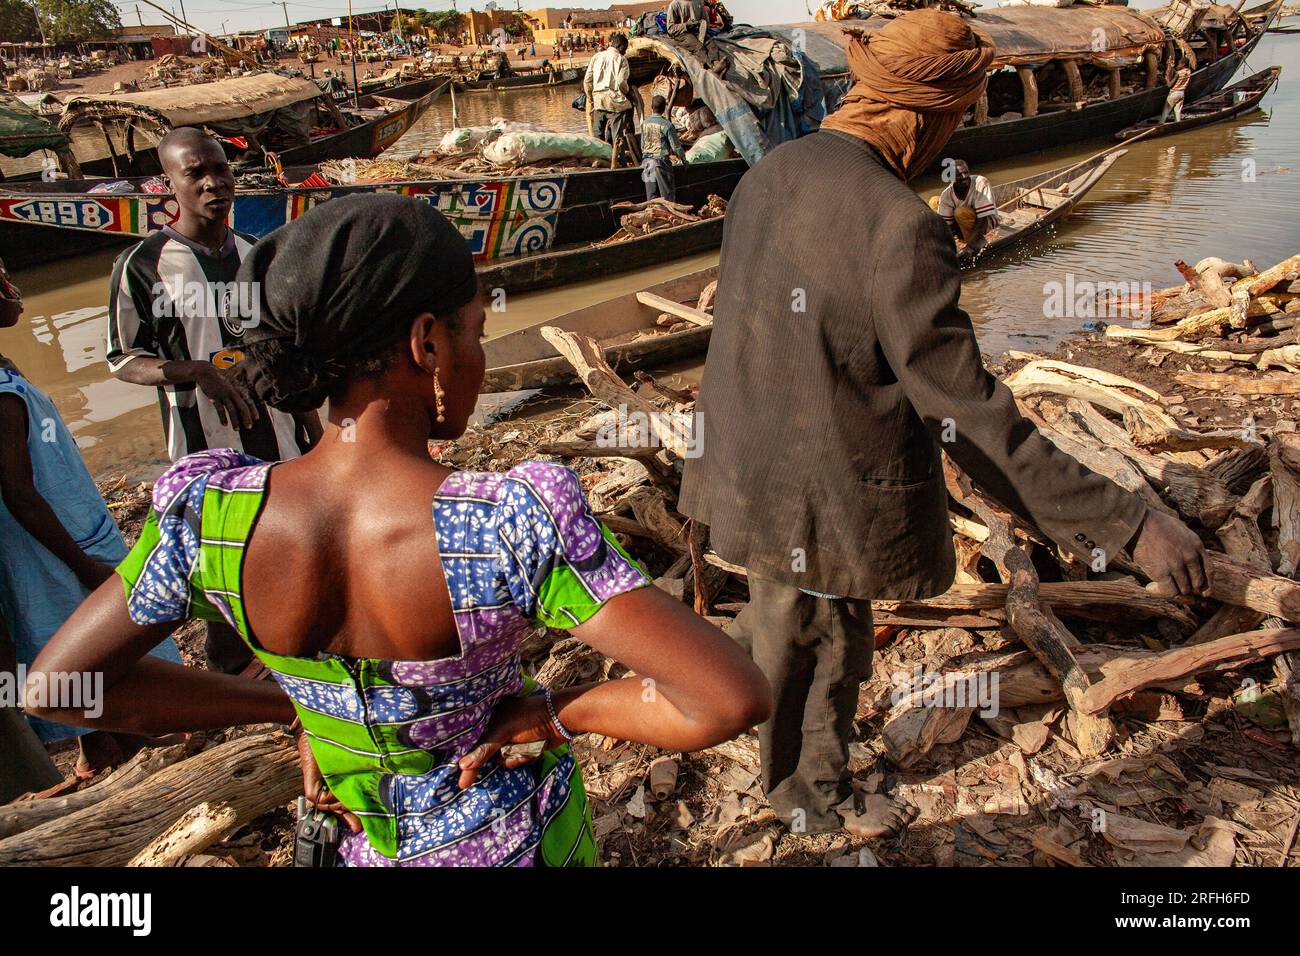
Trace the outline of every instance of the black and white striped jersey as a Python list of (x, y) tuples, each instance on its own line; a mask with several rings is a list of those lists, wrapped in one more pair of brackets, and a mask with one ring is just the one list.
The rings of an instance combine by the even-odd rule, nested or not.
[[(110, 289), (106, 361), (115, 373), (140, 356), (179, 361), (205, 360), (225, 369), (243, 360), (242, 341), (245, 329), (256, 321), (256, 290), (241, 288), (235, 281), (240, 262), (255, 240), (230, 230), (219, 256), (168, 227), (122, 253), (115, 262)], [(293, 416), (259, 405), (260, 416), (251, 429), (239, 430), (222, 424), (210, 399), (193, 383), (160, 385), (158, 395), (169, 458), (173, 460), (202, 449), (229, 447), (271, 462), (300, 455)]]

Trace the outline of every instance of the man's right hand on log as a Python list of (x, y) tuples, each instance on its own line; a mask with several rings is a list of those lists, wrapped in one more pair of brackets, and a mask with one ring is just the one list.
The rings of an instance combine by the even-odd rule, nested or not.
[(1134, 561), (1152, 582), (1147, 589), (1163, 597), (1178, 595), (1209, 595), (1209, 578), (1204, 547), (1199, 537), (1179, 519), (1150, 508), (1129, 545)]

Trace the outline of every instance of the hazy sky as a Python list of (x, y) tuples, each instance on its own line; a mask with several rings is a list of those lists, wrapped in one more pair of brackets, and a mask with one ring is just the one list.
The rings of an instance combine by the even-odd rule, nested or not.
[[(189, 22), (200, 28), (214, 32), (261, 29), (284, 24), (286, 15), (279, 3), (266, 0), (260, 3), (249, 0), (184, 0), (183, 6)], [(816, 11), (817, 0), (723, 0), (737, 21), (758, 24), (788, 23), (811, 19), (810, 10)], [(288, 1), (287, 10), (290, 22), (347, 14), (347, 0), (307, 0), (300, 2)], [(135, 0), (114, 0), (125, 24), (162, 22), (164, 18), (156, 10)], [(407, 8), (445, 9), (451, 5), (450, 0), (407, 0), (400, 4)], [(549, 5), (604, 9), (610, 5), (610, 0), (572, 0), (566, 3), (557, 1)], [(382, 0), (355, 0), (353, 9), (356, 13), (373, 11), (382, 7)], [(487, 0), (456, 0), (457, 9), (483, 9)], [(181, 13), (182, 0), (152, 0), (160, 6)], [(1156, 7), (1161, 0), (1133, 0), (1134, 7)], [(524, 0), (524, 9), (547, 5), (537, 0)], [(514, 0), (498, 0), (499, 6), (508, 7)]]

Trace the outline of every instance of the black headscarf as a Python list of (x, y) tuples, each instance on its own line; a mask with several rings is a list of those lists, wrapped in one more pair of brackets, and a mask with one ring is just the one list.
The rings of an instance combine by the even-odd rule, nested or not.
[(240, 265), (238, 281), (255, 284), (259, 313), (243, 337), (249, 348), (243, 371), (250, 385), (265, 403), (287, 411), (303, 411), (319, 406), (350, 365), (378, 354), (391, 346), (421, 312), (443, 315), (460, 308), (477, 294), (477, 281), (470, 249), (455, 227), (427, 202), (391, 194), (368, 194), (343, 197), (323, 204), (257, 242)]

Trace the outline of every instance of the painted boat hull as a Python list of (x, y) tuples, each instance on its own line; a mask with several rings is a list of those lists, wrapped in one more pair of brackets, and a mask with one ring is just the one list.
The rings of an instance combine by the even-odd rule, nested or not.
[(707, 220), (659, 230), (647, 235), (604, 246), (579, 248), (493, 260), (478, 268), (478, 273), (484, 289), (503, 289), (508, 293), (527, 292), (606, 277), (659, 264), (717, 248), (721, 245), (724, 222), (722, 216)]

